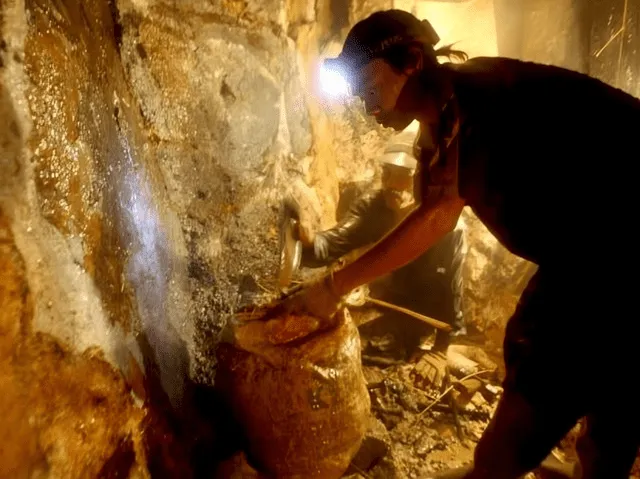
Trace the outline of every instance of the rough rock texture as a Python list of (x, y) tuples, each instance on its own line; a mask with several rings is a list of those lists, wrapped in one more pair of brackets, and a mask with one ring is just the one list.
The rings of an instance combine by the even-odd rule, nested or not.
[[(295, 193), (317, 223), (332, 221), (338, 189), (337, 163), (345, 166), (339, 177), (347, 177), (363, 155), (358, 144), (383, 146), (383, 135), (358, 139), (368, 129), (361, 113), (336, 113), (313, 103), (312, 77), (304, 72), (317, 58), (323, 26), (330, 21), (327, 3), (272, 2), (269, 6), (239, 2), (88, 1), (76, 0), (11, 0), (0, 5), (0, 206), (12, 248), (2, 250), (1, 261), (11, 265), (16, 254), (24, 264), (21, 283), (28, 289), (33, 312), (24, 327), (33, 332), (19, 334), (20, 312), (8, 309), (2, 332), (2, 350), (23, 369), (19, 374), (8, 365), (1, 380), (25, 401), (7, 396), (16, 427), (2, 430), (2, 443), (33, 443), (29, 458), (12, 458), (21, 472), (46, 467), (67, 477), (86, 477), (124, 456), (142, 472), (169, 471), (188, 478), (187, 449), (209, 434), (192, 416), (171, 419), (175, 410), (193, 410), (194, 381), (210, 384), (215, 368), (214, 347), (226, 313), (271, 288), (277, 260), (277, 205), (282, 194)], [(42, 410), (43, 423), (56, 407), (62, 422), (24, 430), (28, 412)], [(76, 445), (75, 430), (90, 438), (91, 450), (80, 447), (47, 448), (53, 438)], [(23, 392), (29, 381), (37, 381), (48, 373), (58, 380)], [(15, 291), (7, 272), (0, 282), (4, 291)], [(94, 414), (97, 425), (82, 432), (83, 421)], [(292, 37), (304, 29), (298, 50)], [(345, 117), (337, 127), (331, 124), (331, 116)], [(131, 388), (142, 402), (135, 403), (128, 395)], [(91, 392), (94, 383), (102, 385), (100, 394)], [(61, 400), (47, 402), (48, 391)], [(77, 411), (68, 400), (78, 398)], [(205, 398), (204, 409), (215, 407)]]
[(353, 181), (371, 181), (379, 172), (374, 158), (381, 153), (394, 130), (380, 128), (372, 118), (365, 115), (362, 103), (357, 99), (331, 99), (323, 92), (320, 80), (320, 66), (323, 58), (335, 56), (339, 53), (346, 30), (326, 34), (326, 29), (331, 29), (332, 21), (345, 22), (339, 14), (348, 15), (340, 7), (341, 2), (317, 2), (317, 22), (301, 26), (296, 32), (295, 39), (303, 85), (307, 95), (314, 141), (312, 149), (313, 160), (302, 163), (307, 184), (314, 189), (324, 212), (309, 219), (319, 227), (329, 227), (333, 225), (340, 194), (346, 183)]
[[(157, 449), (176, 452), (164, 418), (155, 412), (158, 403), (181, 402), (187, 380), (188, 360), (184, 343), (191, 339), (182, 323), (185, 300), (181, 278), (186, 275), (180, 238), (173, 234), (173, 218), (158, 194), (157, 172), (137, 155), (143, 141), (138, 127), (140, 123), (120, 65), (117, 27), (109, 3), (61, 1), (2, 2), (2, 68), (0, 72), (0, 206), (11, 249), (4, 248), (0, 257), (10, 265), (20, 256), (23, 297), (33, 310), (22, 318), (17, 312), (7, 317), (10, 332), (22, 320), (20, 333), (1, 338), (11, 362), (2, 368), (4, 400), (8, 402), (2, 428), (2, 446), (23, 444), (28, 457), (12, 456), (11, 462), (0, 461), (0, 477), (21, 477), (39, 469), (54, 477), (92, 477), (100, 473), (145, 476), (148, 462), (169, 471), (182, 460), (176, 455), (168, 465)], [(144, 409), (129, 395), (131, 388), (144, 403)], [(3, 274), (1, 284), (11, 286), (11, 276)]]
[(589, 74), (636, 96), (640, 95), (640, 89), (637, 79), (640, 74), (640, 52), (636, 47), (640, 28), (638, 18), (640, 7), (637, 3), (623, 0), (561, 0), (551, 3), (541, 0), (523, 0), (516, 2), (505, 0), (494, 0), (499, 51), (501, 55), (549, 64), (554, 64)]
[(33, 331), (34, 299), (28, 283), (26, 267), (9, 226), (9, 218), (0, 207), (0, 268), (2, 275), (0, 290), (0, 407), (2, 414), (0, 433), (0, 478), (41, 477), (146, 477), (145, 453), (141, 438), (142, 411), (136, 408), (123, 380), (104, 360), (99, 350), (89, 349), (82, 354), (74, 354), (49, 334)]
[[(287, 43), (267, 26), (250, 30), (235, 25), (214, 11), (157, 4), (141, 12), (132, 6), (121, 10), (123, 30), (122, 57), (148, 133), (145, 156), (156, 159), (171, 210), (179, 217), (180, 233), (188, 252), (187, 269), (192, 301), (188, 317), (198, 331), (209, 334), (198, 336), (199, 344), (214, 343), (216, 329), (221, 323), (221, 314), (236, 305), (238, 290), (257, 294), (260, 284), (268, 288), (276, 267), (277, 236), (275, 231), (278, 191), (291, 168), (295, 168), (294, 153), (304, 154), (310, 146), (308, 116), (300, 94), (284, 99), (285, 87), (300, 93), (298, 77), (290, 65), (275, 60), (287, 51)], [(290, 142), (288, 120), (294, 127), (296, 142)]]
[(588, 43), (591, 54), (588, 58), (588, 69), (589, 73), (628, 92), (636, 97), (640, 97), (640, 50), (638, 44), (640, 33), (640, 5), (636, 2), (616, 0), (614, 1), (584, 2), (583, 11), (588, 23)]
[[(158, 471), (188, 478), (197, 461), (188, 461), (188, 449), (206, 445), (209, 432), (194, 426), (205, 421), (171, 415), (176, 410), (196, 410), (191, 403), (197, 396), (210, 418), (213, 401), (194, 392), (194, 382), (210, 385), (215, 371), (214, 349), (226, 314), (273, 288), (277, 256), (277, 208), (282, 194), (297, 195), (313, 224), (323, 228), (334, 222), (340, 189), (351, 182), (370, 181), (377, 175), (374, 160), (390, 135), (364, 116), (358, 101), (327, 102), (317, 84), (319, 58), (336, 53), (348, 25), (378, 8), (398, 7), (416, 10), (411, 0), (342, 2), (327, 0), (271, 0), (267, 2), (183, 0), (5, 0), (0, 3), (0, 208), (2, 212), (0, 300), (0, 383), (18, 395), (0, 398), (1, 411), (11, 411), (11, 428), (0, 428), (0, 446), (26, 444), (20, 451), (1, 448), (0, 478), (44, 469), (65, 477), (91, 477), (101, 470), (141, 476)], [(528, 273), (467, 215), (472, 246), (467, 260), (468, 292), (467, 312), (471, 322), (496, 343), (520, 289), (513, 281)]]

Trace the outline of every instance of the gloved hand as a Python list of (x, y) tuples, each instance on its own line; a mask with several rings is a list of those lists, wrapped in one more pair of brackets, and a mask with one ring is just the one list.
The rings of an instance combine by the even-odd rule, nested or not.
[(289, 296), (283, 299), (281, 303), (269, 316), (273, 316), (278, 314), (307, 315), (314, 317), (326, 324), (331, 324), (334, 317), (340, 306), (342, 299), (340, 295), (334, 290), (333, 283), (333, 276), (330, 274), (315, 280), (311, 281), (303, 285)]
[(441, 352), (428, 352), (419, 359), (414, 368), (413, 375), (417, 386), (424, 390), (432, 389), (441, 392), (444, 386), (448, 372), (447, 365), (447, 357), (445, 353)]

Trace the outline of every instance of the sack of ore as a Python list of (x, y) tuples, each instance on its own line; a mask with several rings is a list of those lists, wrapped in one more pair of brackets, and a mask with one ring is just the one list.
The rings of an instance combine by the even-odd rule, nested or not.
[(247, 440), (246, 453), (251, 465), (266, 477), (293, 479), (340, 478), (347, 469), (365, 434), (370, 408), (370, 401), (361, 367), (359, 334), (347, 310), (343, 309), (336, 314), (335, 321), (329, 328), (320, 329), (318, 321), (311, 317), (289, 316), (262, 321), (241, 321), (233, 325), (233, 341), (220, 343), (217, 354), (218, 366), (216, 376), (216, 387), (228, 403)]

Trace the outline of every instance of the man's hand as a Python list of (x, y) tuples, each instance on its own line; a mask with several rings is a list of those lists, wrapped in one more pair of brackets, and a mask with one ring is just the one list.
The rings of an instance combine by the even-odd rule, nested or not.
[(328, 275), (317, 280), (311, 281), (305, 284), (299, 289), (288, 297), (281, 301), (282, 302), (270, 316), (274, 316), (278, 314), (305, 315), (312, 316), (326, 323), (331, 323), (335, 314), (338, 310), (342, 299), (340, 295), (336, 293), (333, 287), (332, 276)]
[(446, 354), (439, 352), (428, 352), (420, 358), (416, 364), (413, 372), (415, 381), (417, 386), (424, 390), (433, 390), (442, 391), (447, 374), (447, 359)]
[(333, 279), (332, 275), (327, 275), (320, 278), (294, 287), (273, 305), (267, 307), (266, 313), (262, 316), (262, 320), (267, 321), (275, 318), (289, 316), (311, 316), (319, 320), (324, 323), (331, 324), (335, 315), (339, 308), (343, 298), (336, 291), (333, 285)]

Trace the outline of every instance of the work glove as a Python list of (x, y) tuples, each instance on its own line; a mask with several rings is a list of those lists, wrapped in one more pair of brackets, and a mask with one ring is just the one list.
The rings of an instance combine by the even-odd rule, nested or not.
[(426, 391), (430, 390), (434, 390), (441, 392), (444, 386), (448, 374), (447, 361), (447, 355), (443, 352), (430, 352), (424, 354), (417, 362), (412, 373), (416, 386)]
[(319, 320), (322, 325), (332, 325), (334, 317), (342, 302), (342, 297), (335, 290), (333, 284), (333, 277), (331, 273), (320, 278), (308, 282), (295, 289), (295, 292), (285, 296), (274, 310), (273, 314), (281, 314), (307, 316), (311, 316)]

